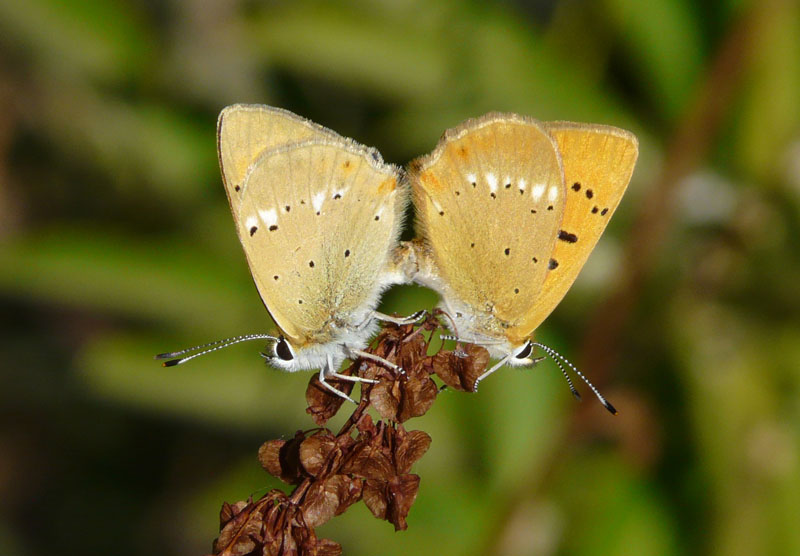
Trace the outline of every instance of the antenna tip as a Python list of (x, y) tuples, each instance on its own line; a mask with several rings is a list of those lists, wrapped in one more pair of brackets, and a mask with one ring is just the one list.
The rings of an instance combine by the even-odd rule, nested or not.
[(582, 397), (578, 391), (573, 389), (572, 392), (572, 393), (574, 397), (577, 401), (582, 401)]
[(181, 361), (180, 359), (174, 359), (165, 362), (161, 365), (164, 367), (170, 367), (178, 365)]
[(618, 413), (614, 406), (610, 403), (607, 401), (605, 399), (603, 404), (606, 409), (613, 415), (618, 415)]

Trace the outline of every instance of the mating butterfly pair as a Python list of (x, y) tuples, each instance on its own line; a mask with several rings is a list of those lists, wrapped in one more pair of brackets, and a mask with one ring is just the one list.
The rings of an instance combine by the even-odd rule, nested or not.
[[(549, 348), (533, 341), (533, 332), (563, 298), (597, 242), (629, 183), (639, 150), (635, 135), (614, 127), (566, 122), (542, 122), (514, 114), (491, 113), (446, 131), (433, 153), (412, 162), (407, 173), (385, 162), (377, 151), (282, 109), (257, 105), (234, 105), (223, 109), (218, 121), (218, 151), (224, 183), (240, 239), (261, 298), (282, 334), (251, 334), (158, 356), (173, 365), (242, 341), (269, 340), (266, 358), (272, 366), (288, 371), (320, 368), (320, 383), (337, 395), (350, 399), (325, 381), (326, 376), (355, 381), (369, 380), (337, 373), (344, 358), (369, 358), (394, 368), (393, 364), (363, 351), (380, 321), (407, 323), (418, 320), (423, 311), (406, 318), (393, 318), (375, 311), (382, 291), (394, 284), (414, 281), (438, 291), (460, 341), (482, 345), (499, 361), (479, 378), (478, 382), (505, 364), (531, 365), (533, 346), (541, 347), (561, 367), (569, 362)], [(408, 244), (399, 242), (409, 190), (416, 210), (418, 238)], [(614, 408), (592, 388), (609, 411)]]

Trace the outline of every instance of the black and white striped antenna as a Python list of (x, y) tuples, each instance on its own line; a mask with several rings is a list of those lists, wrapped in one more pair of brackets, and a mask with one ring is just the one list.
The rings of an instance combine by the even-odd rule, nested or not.
[(565, 364), (586, 383), (602, 404), (608, 411), (614, 415), (619, 414), (614, 407), (597, 389), (573, 364), (562, 355), (551, 348), (543, 344), (534, 341), (533, 344), (543, 350), (558, 365), (565, 377), (574, 396), (580, 400), (580, 396), (571, 381), (559, 360)]
[(169, 359), (161, 365), (167, 367), (175, 366), (186, 362), (193, 359), (228, 347), (242, 342), (256, 340), (269, 340), (278, 341), (277, 337), (266, 334), (248, 334), (216, 341), (173, 352), (162, 353), (155, 356), (156, 360)]

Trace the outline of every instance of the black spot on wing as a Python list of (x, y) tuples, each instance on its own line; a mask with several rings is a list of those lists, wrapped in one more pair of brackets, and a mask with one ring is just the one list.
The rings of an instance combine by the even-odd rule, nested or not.
[(572, 233), (567, 232), (563, 230), (559, 230), (558, 239), (564, 241), (568, 243), (576, 243), (578, 239), (576, 235)]
[(579, 182), (575, 182), (572, 186), (573, 191), (577, 191), (576, 192), (580, 191), (581, 187), (581, 185)]
[(559, 265), (558, 261), (554, 259), (550, 259), (548, 266), (549, 271), (550, 270), (553, 270), (559, 266)]
[(256, 232), (258, 228), (256, 227), (258, 226), (252, 226), (249, 231), (250, 236), (252, 237)]

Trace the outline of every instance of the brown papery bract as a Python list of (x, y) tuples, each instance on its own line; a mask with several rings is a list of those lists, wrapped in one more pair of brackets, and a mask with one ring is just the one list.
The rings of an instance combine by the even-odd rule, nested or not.
[[(439, 324), (435, 317), (430, 317), (420, 325), (386, 326), (368, 351), (402, 367), (403, 372), (394, 371), (372, 361), (357, 360), (343, 372), (377, 380), (377, 384), (361, 383), (360, 401), (338, 434), (326, 428), (299, 431), (289, 440), (269, 440), (258, 451), (259, 462), (268, 473), (295, 487), (290, 495), (275, 489), (257, 500), (250, 499), (232, 504), (224, 503), (220, 515), (220, 534), (213, 547), (213, 554), (235, 556), (339, 555), (343, 548), (333, 540), (317, 538), (315, 529), (362, 499), (374, 516), (392, 523), (396, 531), (408, 528), (407, 518), (419, 490), (420, 476), (410, 473), (413, 464), (423, 456), (431, 444), (431, 437), (422, 430), (407, 430), (402, 423), (426, 413), (432, 406), (440, 389), (432, 377), (437, 375), (446, 387), (471, 392), (477, 377), (485, 370), (490, 357), (484, 348), (469, 345), (428, 355), (430, 340)], [(343, 407), (344, 400), (323, 388), (314, 374), (306, 391), (307, 411), (320, 428)], [(336, 388), (349, 394), (353, 391), (353, 382), (331, 380)], [(375, 422), (367, 411), (371, 406), (383, 420)]]

